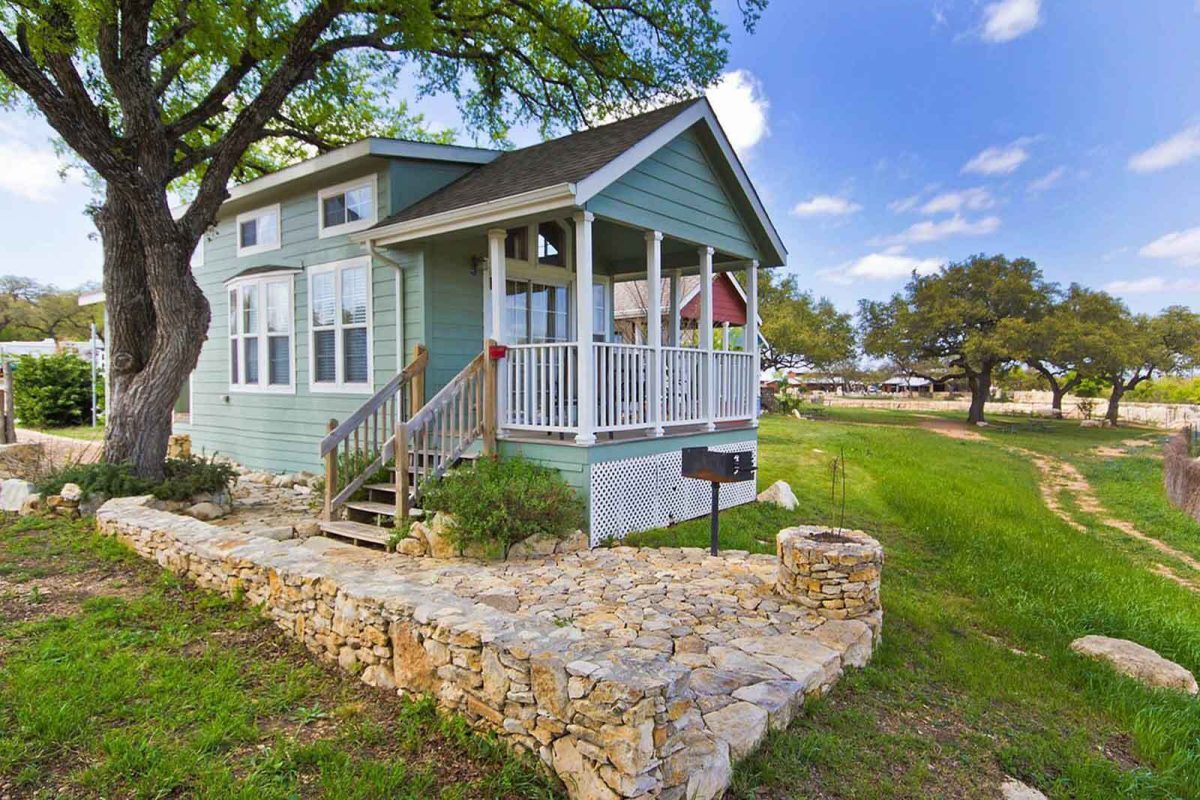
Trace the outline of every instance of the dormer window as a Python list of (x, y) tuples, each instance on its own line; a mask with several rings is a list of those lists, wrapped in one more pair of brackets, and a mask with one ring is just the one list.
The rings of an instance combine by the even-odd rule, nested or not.
[(321, 237), (342, 234), (364, 229), (374, 224), (376, 219), (375, 177), (368, 178), (339, 185), (321, 190), (318, 195)]
[(281, 245), (280, 236), (280, 206), (277, 204), (239, 214), (237, 218), (237, 256), (246, 256), (278, 249)]
[(525, 227), (520, 227), (507, 230), (505, 241), (505, 255), (506, 259), (521, 261), (529, 261), (529, 254), (528, 229)]
[(566, 249), (566, 232), (557, 222), (543, 222), (538, 227), (538, 264), (565, 267), (566, 263), (565, 257)]

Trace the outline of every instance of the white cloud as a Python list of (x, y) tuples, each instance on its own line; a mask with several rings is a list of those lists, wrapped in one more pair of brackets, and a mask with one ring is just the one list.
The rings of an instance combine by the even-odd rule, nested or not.
[(1030, 193), (1036, 194), (1046, 191), (1056, 185), (1066, 174), (1066, 169), (1060, 166), (1053, 169), (1041, 177), (1030, 182), (1027, 189)]
[(910, 211), (917, 207), (921, 199), (921, 195), (917, 194), (890, 202), (888, 208), (896, 213), (905, 213)]
[(1028, 138), (1021, 138), (1007, 145), (990, 147), (983, 150), (964, 165), (962, 172), (988, 175), (1011, 174), (1030, 157), (1026, 146), (1032, 141)]
[(1001, 219), (995, 216), (984, 217), (973, 221), (956, 214), (952, 217), (941, 220), (927, 220), (916, 223), (897, 235), (874, 240), (875, 244), (896, 245), (904, 245), (937, 241), (955, 236), (968, 236), (985, 235), (993, 232), (1000, 227)]
[(1182, 131), (1171, 137), (1154, 145), (1146, 150), (1136, 154), (1129, 159), (1128, 168), (1133, 171), (1141, 173), (1160, 171), (1200, 157), (1200, 125), (1196, 125)]
[(996, 43), (1002, 43), (1012, 41), (1033, 30), (1041, 23), (1041, 0), (1000, 0), (989, 4), (984, 9), (983, 27), (981, 35), (984, 40)]
[(1106, 291), (1117, 294), (1142, 294), (1164, 292), (1193, 291), (1200, 290), (1200, 280), (1186, 279), (1167, 280), (1160, 276), (1151, 276), (1146, 278), (1127, 280), (1118, 280), (1110, 282), (1104, 287)]
[(922, 213), (929, 215), (944, 213), (957, 213), (963, 210), (971, 210), (976, 211), (989, 208), (994, 205), (994, 199), (987, 189), (980, 187), (976, 187), (957, 191), (944, 192), (935, 196), (926, 202), (921, 208)]
[(1152, 258), (1172, 260), (1183, 266), (1200, 266), (1200, 227), (1193, 228), (1169, 233), (1142, 247), (1139, 251), (1140, 256)]
[(820, 271), (818, 275), (833, 283), (844, 285), (866, 280), (893, 280), (907, 278), (914, 272), (920, 275), (927, 275), (936, 272), (946, 260), (942, 258), (918, 258), (906, 254), (904, 246), (892, 246), (877, 252), (870, 253), (853, 261), (845, 263), (837, 267)]
[[(57, 154), (47, 147), (37, 147), (15, 138), (4, 136), (0, 141), (0, 163), (5, 165), (0, 171), (0, 191), (5, 191), (35, 202), (47, 202), (52, 200), (56, 192), (64, 184), (60, 174), (61, 164)], [(0, 131), (1, 135), (9, 131)]]
[(801, 201), (794, 205), (790, 212), (793, 216), (800, 217), (827, 216), (841, 216), (855, 213), (862, 209), (861, 205), (846, 198), (828, 195), (817, 195), (805, 201)]
[(769, 106), (760, 81), (749, 71), (739, 69), (724, 73), (715, 85), (707, 90), (706, 95), (734, 149), (743, 157), (756, 144), (770, 133), (767, 118)]

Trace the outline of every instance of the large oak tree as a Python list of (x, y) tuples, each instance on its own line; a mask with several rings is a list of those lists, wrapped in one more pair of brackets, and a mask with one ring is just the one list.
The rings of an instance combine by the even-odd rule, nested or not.
[(827, 298), (816, 299), (811, 293), (799, 290), (795, 275), (777, 275), (765, 269), (758, 272), (758, 305), (762, 323), (762, 334), (768, 343), (762, 353), (762, 365), (766, 368), (807, 369), (825, 370), (853, 360), (856, 351), (854, 330), (851, 314), (840, 312)]
[(945, 264), (937, 273), (923, 276), (914, 273), (903, 292), (886, 301), (861, 301), (860, 316), (864, 351), (869, 355), (890, 358), (901, 363), (933, 362), (966, 377), (972, 394), (968, 417), (970, 423), (984, 422), (984, 410), (996, 369), (1022, 355), (1017, 345), (1020, 330), (1043, 319), (1051, 304), (1055, 287), (1045, 282), (1039, 268), (1030, 259), (977, 255), (958, 263)]
[(1105, 419), (1115, 427), (1119, 422), (1119, 405), (1126, 392), (1159, 375), (1170, 374), (1195, 367), (1200, 361), (1200, 316), (1183, 306), (1170, 306), (1157, 315), (1131, 315), (1127, 313), (1111, 327), (1110, 347), (1106, 350), (1100, 366), (1100, 374), (1112, 385)]
[[(104, 454), (109, 461), (129, 461), (140, 476), (161, 475), (173, 404), (197, 359), (211, 319), (209, 304), (190, 273), (189, 256), (214, 220), (232, 181), (370, 133), (421, 132), (394, 98), (430, 91), (454, 95), (468, 125), (501, 141), (512, 123), (536, 121), (546, 130), (583, 125), (652, 102), (695, 94), (714, 80), (726, 61), (726, 32), (707, 0), (262, 0), (229, 3), (216, 0), (15, 0), (0, 6), (0, 102), (25, 105), (43, 116), (68, 148), (96, 177), (104, 195), (94, 214), (104, 249), (104, 283), (110, 318), (108, 337), (114, 402), (109, 411)], [(740, 0), (744, 25), (752, 28), (767, 0)], [(170, 193), (184, 189), (191, 197), (185, 212), (173, 216)]]

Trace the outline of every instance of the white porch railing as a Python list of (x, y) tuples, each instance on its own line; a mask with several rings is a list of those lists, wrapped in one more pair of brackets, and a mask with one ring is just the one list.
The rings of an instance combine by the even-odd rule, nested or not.
[(509, 345), (502, 372), (501, 405), (502, 427), (518, 430), (553, 431), (569, 432), (577, 429), (577, 348), (575, 342)]
[(757, 377), (754, 373), (754, 354), (744, 352), (718, 351), (714, 354), (714, 366), (716, 385), (717, 404), (715, 418), (719, 422), (753, 418), (756, 407), (755, 398), (758, 384)]
[[(705, 381), (707, 352), (695, 348), (661, 347), (661, 363), (656, 364), (653, 346), (593, 342), (594, 433), (653, 429), (656, 423), (663, 428), (705, 424), (710, 418), (706, 403)], [(575, 342), (510, 345), (501, 370), (501, 427), (515, 431), (578, 432), (578, 354)], [(720, 422), (754, 419), (757, 387), (753, 353), (714, 351), (713, 360), (716, 406), (711, 417)], [(653, 397), (651, 377), (657, 369), (659, 398)]]
[(654, 351), (651, 346), (608, 343), (594, 343), (595, 387), (597, 399), (595, 426), (596, 432), (622, 431), (652, 426), (649, 380)]
[(662, 426), (696, 424), (706, 421), (703, 384), (705, 352), (694, 348), (663, 347), (661, 351), (663, 360), (660, 383), (663, 388), (663, 403)]

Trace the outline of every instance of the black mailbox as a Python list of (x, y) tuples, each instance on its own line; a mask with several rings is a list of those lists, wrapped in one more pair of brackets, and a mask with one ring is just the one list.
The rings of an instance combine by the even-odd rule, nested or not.
[(682, 449), (682, 476), (716, 483), (727, 483), (753, 480), (755, 476), (754, 455), (752, 451), (734, 452), (719, 452), (700, 447)]
[(712, 491), (712, 498), (710, 532), (710, 553), (717, 556), (719, 532), (719, 493), (721, 484), (754, 480), (755, 473), (754, 455), (752, 451), (734, 452), (719, 452), (700, 447), (682, 449), (682, 476), (710, 482)]

